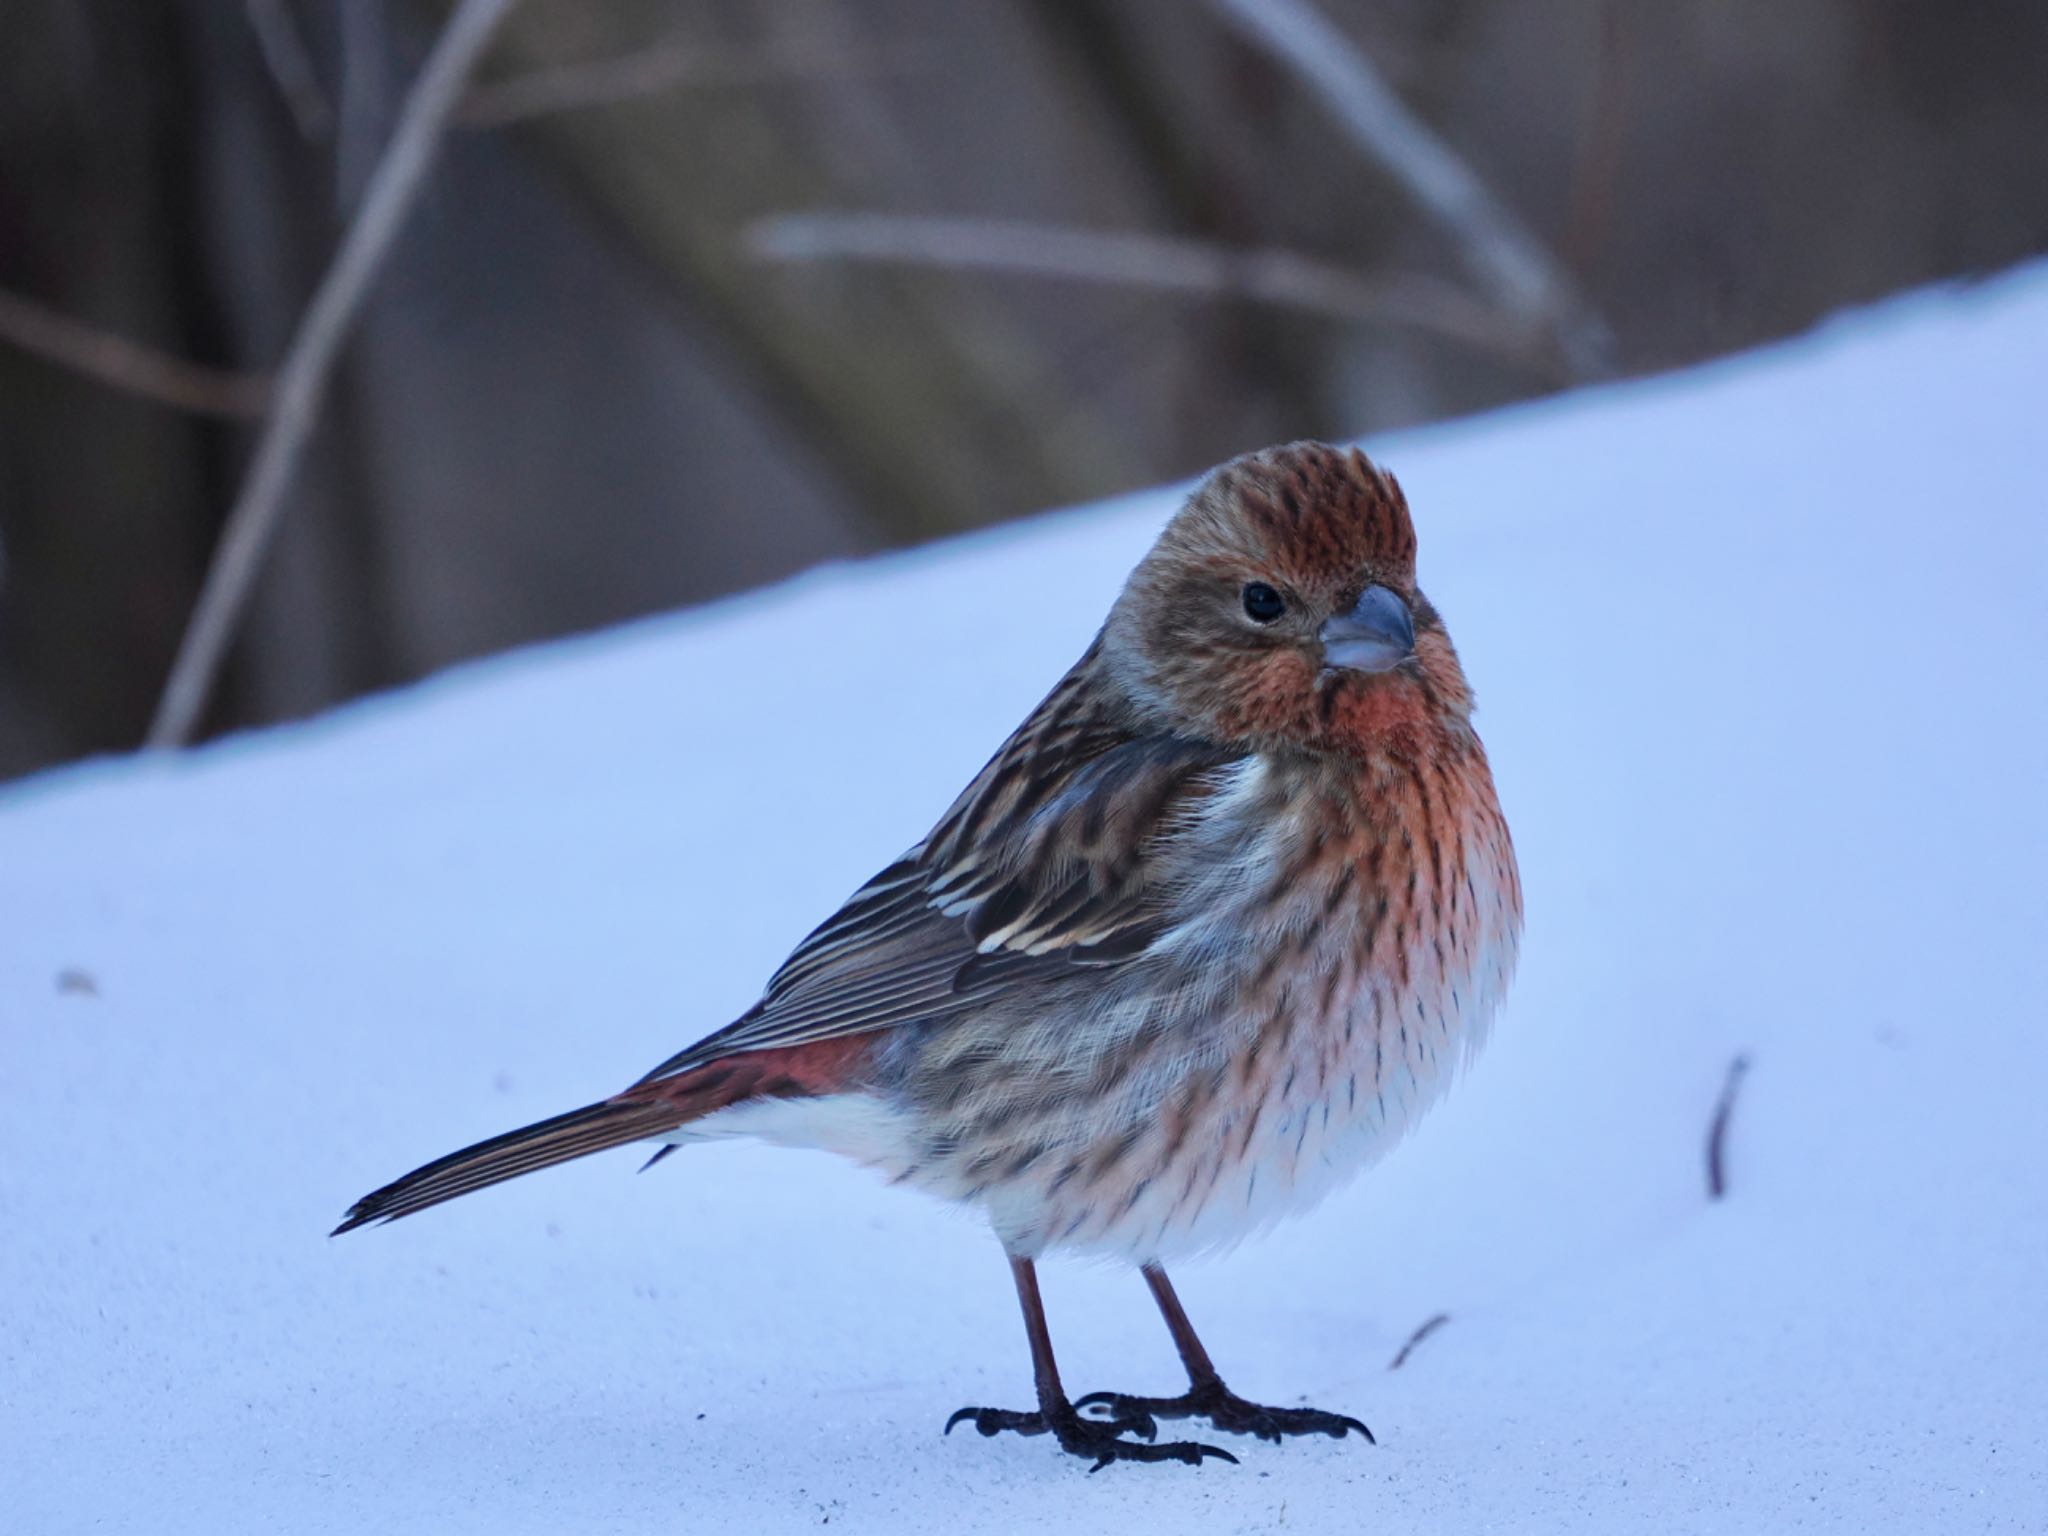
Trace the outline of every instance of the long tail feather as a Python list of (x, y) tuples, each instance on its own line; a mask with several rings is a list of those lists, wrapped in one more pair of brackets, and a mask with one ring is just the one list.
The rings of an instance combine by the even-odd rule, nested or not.
[(673, 1103), (609, 1100), (589, 1105), (480, 1142), (427, 1164), (355, 1202), (333, 1236), (373, 1222), (394, 1220), (512, 1177), (627, 1143), (654, 1137), (693, 1118), (693, 1111)]
[[(618, 1096), (494, 1137), (436, 1160), (367, 1195), (352, 1206), (333, 1236), (373, 1222), (389, 1221), (523, 1174), (630, 1142), (656, 1138), (723, 1107), (754, 1098), (791, 1098), (841, 1091), (858, 1079), (874, 1042), (871, 1037), (855, 1036), (724, 1056), (672, 1076), (641, 1083)], [(647, 1167), (673, 1149), (672, 1145), (656, 1152)]]

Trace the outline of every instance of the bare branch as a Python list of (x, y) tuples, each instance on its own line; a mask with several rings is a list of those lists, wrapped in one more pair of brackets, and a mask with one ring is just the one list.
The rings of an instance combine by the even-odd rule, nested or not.
[(390, 130), (394, 71), (388, 33), (387, 0), (346, 0), (337, 6), (340, 45), (338, 122), (334, 146), (334, 191), (338, 216), (347, 220), (362, 201)]
[(1717, 1102), (1710, 1124), (1706, 1149), (1707, 1184), (1710, 1199), (1717, 1201), (1725, 1197), (1726, 1189), (1725, 1164), (1725, 1145), (1729, 1123), (1742, 1081), (1750, 1065), (1749, 1057), (1739, 1054), (1730, 1061), (1721, 1095)]
[(1429, 1318), (1416, 1328), (1389, 1363), (1388, 1370), (1397, 1370), (1404, 1365), (1412, 1351), (1429, 1336), (1451, 1320), (1448, 1313), (1438, 1313)]
[(1639, 15), (1634, 0), (1603, 0), (1599, 18), (1600, 32), (1599, 59), (1590, 108), (1573, 161), (1569, 222), (1559, 245), (1568, 269), (1583, 273), (1592, 268), (1605, 238), (1628, 137), (1629, 100)]
[(333, 131), (334, 111), (318, 81), (309, 53), (287, 0), (246, 0), (245, 10), (268, 71), (288, 106), (302, 137), (317, 141), (326, 139)]
[(0, 290), (0, 340), (113, 388), (196, 414), (247, 419), (261, 416), (267, 405), (270, 386), (267, 378), (206, 367), (82, 323), (21, 296)]
[(306, 310), (276, 379), (273, 408), (262, 431), (147, 738), (149, 748), (180, 746), (190, 739), (279, 517), (301, 453), (319, 412), (333, 362), (371, 284), (424, 181), (443, 130), (485, 46), (516, 0), (461, 0), (410, 90), (393, 134), (368, 183), (362, 206)]
[(1543, 333), (1520, 328), (1450, 284), (1418, 274), (1376, 278), (1282, 249), (1232, 247), (1177, 237), (998, 220), (860, 213), (812, 213), (776, 216), (750, 225), (744, 237), (750, 252), (763, 259), (790, 262), (830, 260), (910, 264), (1231, 297), (1362, 323), (1405, 326), (1438, 334), (1520, 365), (1540, 368), (1547, 349)]
[(1563, 268), (1454, 150), (1409, 109), (1361, 49), (1306, 0), (1210, 0), (1231, 26), (1299, 75), (1349, 130), (1354, 143), (1405, 187), (1411, 196), (1450, 234), (1465, 265), (1494, 301), (1519, 323), (1543, 327), (1576, 377), (1606, 374), (1612, 341), (1603, 322), (1586, 306)]
[(902, 68), (904, 60), (924, 54), (923, 48), (873, 49), (854, 54), (840, 48), (790, 47), (744, 53), (721, 52), (673, 41), (619, 57), (550, 66), (472, 88), (454, 117), (459, 126), (472, 129), (498, 127), (532, 118), (641, 98), (681, 85), (737, 85), (804, 77), (826, 77)]

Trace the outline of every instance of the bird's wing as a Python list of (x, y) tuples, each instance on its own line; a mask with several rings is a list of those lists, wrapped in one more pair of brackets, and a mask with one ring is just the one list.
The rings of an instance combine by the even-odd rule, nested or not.
[(643, 1081), (666, 1077), (734, 1052), (795, 1045), (937, 1018), (974, 1006), (992, 988), (1015, 984), (1052, 969), (1125, 964), (1139, 956), (1169, 925), (1190, 828), (1242, 759), (1213, 745), (1061, 717), (1057, 692), (988, 765), (923, 842), (873, 878), (795, 949), (749, 1013), (662, 1064)]

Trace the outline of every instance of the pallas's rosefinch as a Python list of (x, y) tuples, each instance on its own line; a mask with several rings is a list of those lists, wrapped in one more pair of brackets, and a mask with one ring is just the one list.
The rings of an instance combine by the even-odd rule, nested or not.
[[(1013, 1268), (1036, 1372), (1036, 1410), (961, 1409), (981, 1432), (1051, 1433), (1067, 1451), (1095, 1460), (1189, 1461), (1227, 1453), (1191, 1442), (1153, 1443), (1158, 1418), (1203, 1417), (1222, 1430), (1262, 1435), (1368, 1433), (1358, 1421), (1312, 1408), (1260, 1408), (1227, 1391), (1162, 1269), (1164, 1259), (1222, 1246), (1314, 1200), (1388, 1149), (1481, 1042), (1515, 963), (1520, 923), (1519, 877), (1462, 671), (1440, 617), (1415, 584), (1415, 536), (1401, 490), (1360, 453), (1302, 442), (1238, 458), (1207, 478), (1133, 573), (1094, 643), (932, 828), (797, 947), (752, 1008), (613, 1097), (448, 1155), (361, 1199), (338, 1230), (407, 1214), (524, 1172), (635, 1140), (675, 1145), (735, 1133), (838, 1152), (986, 1214)], [(1140, 1267), (1189, 1370), (1189, 1392), (1165, 1400), (1102, 1392), (1071, 1402), (1057, 1374), (1033, 1265), (1049, 1249), (1110, 1254)]]

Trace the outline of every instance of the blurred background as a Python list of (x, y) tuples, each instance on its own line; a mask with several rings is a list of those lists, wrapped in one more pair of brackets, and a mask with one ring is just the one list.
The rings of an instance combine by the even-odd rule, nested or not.
[[(810, 565), (1188, 474), (1269, 440), (1379, 432), (1755, 345), (1906, 285), (1998, 268), (2048, 246), (2048, 5), (2018, 0), (950, 0), (520, 0), (497, 31), (439, 137), (439, 153), (352, 326), (202, 729), (286, 718), (480, 654), (746, 588)], [(142, 741), (271, 399), (271, 376), (371, 180), (416, 74), (452, 11), (442, 0), (15, 0), (0, 53), (0, 777)]]

